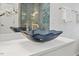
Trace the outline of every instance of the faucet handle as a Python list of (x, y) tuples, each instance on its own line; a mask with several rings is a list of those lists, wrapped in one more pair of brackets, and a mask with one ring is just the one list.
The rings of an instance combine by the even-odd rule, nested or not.
[(39, 28), (39, 25), (37, 24), (32, 24), (32, 30)]

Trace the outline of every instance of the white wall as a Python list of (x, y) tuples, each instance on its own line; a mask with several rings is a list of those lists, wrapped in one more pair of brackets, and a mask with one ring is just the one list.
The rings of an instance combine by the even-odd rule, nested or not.
[[(16, 27), (20, 26), (19, 25), (18, 20), (18, 12), (17, 14), (9, 15), (5, 15), (0, 17), (0, 34), (3, 33), (11, 33), (12, 32), (10, 28), (11, 26)], [(0, 6), (0, 11), (4, 12), (4, 10), (9, 10), (13, 8), (16, 9), (18, 9), (18, 4), (16, 3), (1, 3)], [(1, 26), (2, 23), (4, 26)]]
[(75, 3), (74, 4), (72, 3), (64, 3), (66, 4), (59, 3), (61, 4), (57, 3), (54, 3), (50, 4), (51, 9), (50, 7), (50, 29), (62, 30), (63, 32), (64, 33), (60, 36), (63, 36), (74, 39), (78, 42), (78, 44), (77, 48), (78, 46), (77, 50), (77, 54), (79, 54), (79, 23), (76, 23), (76, 20), (74, 16), (72, 20), (74, 21), (70, 23), (64, 23), (61, 19), (62, 15), (61, 17), (61, 11), (58, 9), (62, 6), (64, 6), (72, 9), (75, 10), (79, 11), (79, 4)]

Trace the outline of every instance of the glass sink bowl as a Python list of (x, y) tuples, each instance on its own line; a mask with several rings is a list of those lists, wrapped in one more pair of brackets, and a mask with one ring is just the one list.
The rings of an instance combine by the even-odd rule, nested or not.
[(50, 30), (34, 30), (27, 32), (23, 32), (28, 35), (32, 38), (32, 40), (39, 42), (43, 42), (52, 40), (59, 36), (62, 32), (63, 31)]

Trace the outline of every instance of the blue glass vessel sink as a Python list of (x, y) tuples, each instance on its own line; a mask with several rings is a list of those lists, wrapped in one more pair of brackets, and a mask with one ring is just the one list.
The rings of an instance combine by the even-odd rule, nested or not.
[(33, 39), (32, 40), (39, 42), (43, 42), (55, 39), (57, 37), (62, 33), (62, 31), (50, 30), (33, 30), (27, 35), (31, 35), (29, 36)]

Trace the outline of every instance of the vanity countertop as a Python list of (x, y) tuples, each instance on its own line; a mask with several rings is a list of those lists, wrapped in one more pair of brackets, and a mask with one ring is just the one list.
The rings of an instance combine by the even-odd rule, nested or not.
[(42, 43), (38, 42), (35, 42), (30, 40), (25, 36), (21, 33), (14, 33), (10, 34), (0, 34), (0, 41), (1, 39), (0, 43), (1, 41), (0, 46), (0, 55), (2, 55), (7, 56), (5, 55), (12, 56), (16, 56), (16, 55), (20, 56), (24, 55), (22, 56), (26, 55), (27, 56), (41, 54), (41, 52), (42, 52), (46, 53), (52, 49), (52, 51), (56, 51), (55, 50), (65, 46), (67, 45), (76, 42), (74, 40), (63, 37), (60, 37), (60, 36), (53, 40), (46, 42)]

